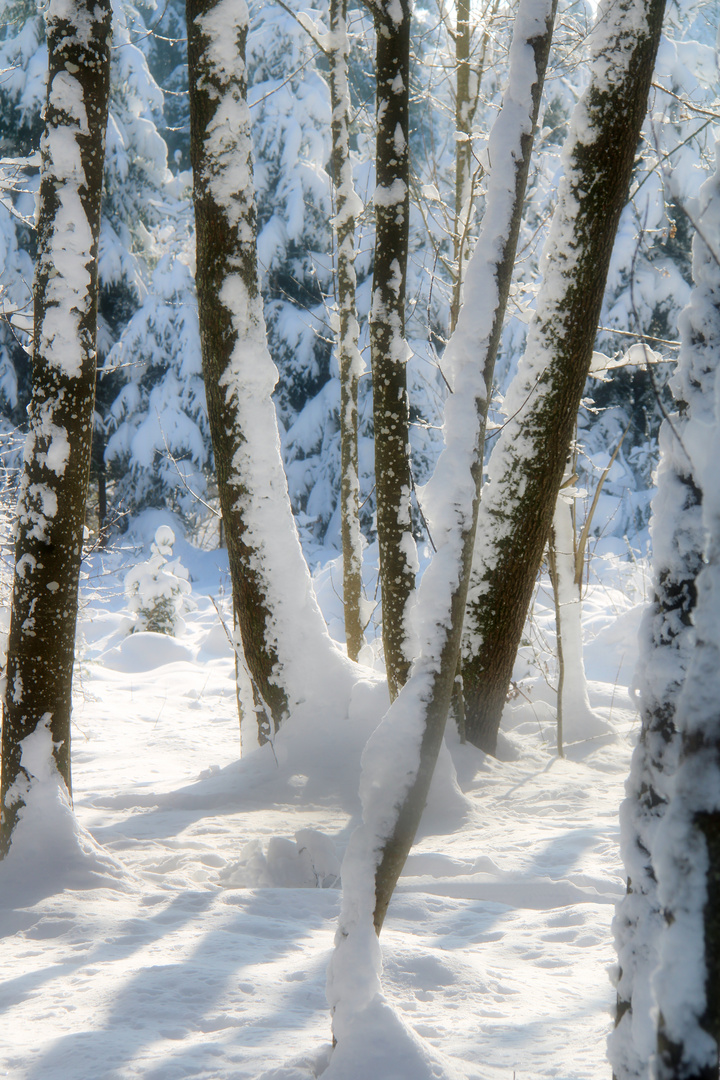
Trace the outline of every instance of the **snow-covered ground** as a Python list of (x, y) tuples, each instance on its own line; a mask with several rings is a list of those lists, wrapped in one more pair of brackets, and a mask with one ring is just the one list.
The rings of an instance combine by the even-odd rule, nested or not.
[[(240, 755), (233, 658), (215, 604), (228, 615), (228, 583), (224, 552), (197, 551), (179, 537), (174, 552), (191, 573), (193, 604), (176, 639), (148, 632), (127, 634), (133, 618), (121, 582), (137, 555), (130, 550), (93, 555), (84, 588), (75, 699), (73, 760), (76, 827), (56, 788), (47, 785), (18, 828), (11, 854), (0, 867), (0, 1076), (15, 1080), (303, 1080), (319, 1075), (330, 1057), (330, 1023), (324, 985), (339, 906), (339, 864), (360, 806), (357, 794), (361, 747), (386, 706), (384, 684), (370, 672), (335, 712), (331, 693), (303, 705), (270, 746)], [(518, 693), (506, 710), (501, 760), (493, 760), (449, 737), (418, 838), (391, 906), (382, 936), (384, 993), (397, 1026), (383, 1024), (384, 1062), (366, 1080), (392, 1080), (435, 1075), (408, 1057), (408, 1045), (451, 1077), (484, 1080), (606, 1080), (605, 1045), (613, 1010), (611, 917), (624, 888), (619, 859), (617, 814), (639, 719), (630, 696), (643, 569), (630, 563), (596, 560), (584, 608), (587, 671), (594, 722), (575, 729), (566, 717), (566, 759), (556, 756), (552, 689), (554, 618), (551, 599), (541, 588), (517, 670)], [(320, 574), (320, 598), (338, 627), (331, 569)], [(162, 517), (149, 515), (142, 538), (147, 544)], [(360, 1044), (347, 1075), (363, 1076)], [(42, 771), (42, 739), (32, 749)]]

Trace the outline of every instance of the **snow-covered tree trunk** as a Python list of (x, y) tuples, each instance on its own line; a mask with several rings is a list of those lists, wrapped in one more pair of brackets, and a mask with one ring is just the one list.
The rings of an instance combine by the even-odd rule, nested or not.
[(664, 421), (659, 436), (660, 455), (651, 525), (653, 556), (653, 599), (644, 616), (640, 637), (640, 658), (637, 677), (641, 706), (641, 729), (620, 811), (621, 849), (627, 877), (627, 894), (618, 906), (613, 925), (618, 962), (616, 1025), (607, 1045), (615, 1080), (647, 1080), (649, 1062), (656, 1044), (651, 977), (658, 963), (659, 939), (664, 923), (652, 853), (658, 827), (666, 811), (680, 747), (676, 724), (676, 708), (696, 639), (691, 617), (697, 600), (696, 580), (703, 563), (704, 538), (700, 492), (688, 452), (688, 436), (712, 423), (714, 412), (713, 388), (714, 368), (706, 366), (703, 346), (692, 347), (696, 302), (680, 317), (683, 345), (672, 383), (678, 411)]
[(376, 230), (370, 333), (372, 374), (377, 521), (383, 618), (382, 635), (389, 690), (393, 700), (407, 679), (411, 659), (408, 642), (407, 607), (418, 567), (411, 517), (411, 479), (409, 453), (409, 413), (406, 370), (409, 351), (405, 338), (406, 281), (409, 235), (409, 77), (411, 9), (409, 0), (378, 0), (371, 4), (376, 30), (376, 187), (374, 195)]
[(558, 668), (557, 697), (557, 746), (559, 756), (564, 756), (563, 743), (568, 736), (572, 739), (587, 726), (586, 721), (592, 714), (589, 698), (583, 656), (581, 583), (576, 574), (576, 543), (573, 513), (574, 491), (567, 492), (567, 487), (574, 482), (574, 474), (566, 477), (555, 507), (548, 545), (548, 555), (555, 607)]
[(590, 84), (574, 111), (564, 157), (565, 171), (545, 251), (543, 281), (524, 359), (504, 403), (509, 417), (491, 457), (480, 510), (474, 568), (466, 616), (462, 666), (467, 740), (494, 754), (501, 716), (532, 592), (548, 536), (592, 353), (615, 234), (627, 195), (662, 26), (664, 0), (608, 0), (600, 6), (591, 44), (593, 58)]
[(675, 720), (678, 699), (694, 643), (692, 615), (696, 600), (696, 579), (702, 565), (703, 538), (700, 494), (685, 447), (685, 430), (698, 408), (701, 416), (713, 406), (712, 394), (701, 366), (695, 375), (692, 350), (683, 350), (674, 384), (680, 411), (664, 422), (660, 434), (661, 455), (651, 526), (654, 568), (654, 597), (644, 617), (640, 639), (641, 654), (637, 680), (640, 689), (642, 724), (620, 813), (622, 855), (628, 880), (626, 895), (617, 908), (614, 925), (618, 964), (616, 1027), (609, 1040), (609, 1056), (616, 1080), (646, 1080), (656, 1038), (652, 1009), (651, 975), (657, 965), (659, 936), (664, 923), (652, 854), (656, 832), (665, 812), (680, 749)]
[(232, 581), (234, 607), (245, 662), (253, 687), (260, 741), (269, 740), (293, 704), (308, 693), (324, 664), (332, 663), (334, 651), (320, 613), (294, 525), (282, 463), (276, 415), (271, 397), (278, 375), (268, 351), (258, 275), (251, 136), (245, 61), (248, 15), (244, 0), (187, 0), (187, 10), (192, 160), (197, 241), (196, 272), (204, 381)]
[(664, 458), (658, 482), (657, 514), (653, 537), (658, 546), (656, 599), (645, 622), (642, 738), (634, 757), (624, 810), (624, 856), (632, 890), (621, 906), (615, 923), (622, 969), (618, 996), (633, 1007), (622, 1019), (610, 1047), (617, 1077), (645, 1076), (651, 1020), (648, 1015), (647, 987), (651, 966), (659, 1021), (657, 1054), (649, 1071), (658, 1080), (717, 1080), (720, 1033), (720, 631), (718, 600), (720, 585), (720, 500), (717, 482), (717, 462), (720, 451), (720, 169), (702, 187), (698, 206), (690, 213), (698, 227), (693, 246), (693, 294), (680, 322), (682, 346), (675, 391), (682, 402), (680, 415), (664, 425)]
[(454, 276), (450, 309), (449, 328), (451, 335), (454, 331), (462, 302), (462, 288), (470, 252), (470, 231), (473, 215), (473, 204), (477, 166), (472, 147), (472, 132), (491, 31), (491, 24), (498, 6), (498, 0), (487, 0), (483, 14), (483, 29), (478, 58), (473, 65), (471, 53), (473, 33), (470, 0), (458, 0), (456, 12), (455, 47), (456, 83), (455, 108), (456, 140), (455, 159), (455, 189), (453, 254)]
[(44, 723), (51, 733), (56, 766), (71, 792), (70, 725), (72, 680), (85, 504), (90, 463), (96, 363), (98, 270), (97, 263), (103, 169), (109, 93), (111, 8), (108, 0), (51, 0), (46, 15), (48, 54), (48, 86), (43, 139), (34, 304), (33, 380), (30, 420), (19, 499), (14, 581), (3, 718), (0, 856), (8, 850), (14, 825), (27, 797), (29, 778), (21, 764), (22, 741)]
[(343, 868), (343, 903), (327, 987), (339, 1045), (356, 1015), (370, 1004), (379, 990), (376, 935), (380, 932), (391, 896), (419, 824), (442, 739), (454, 682), (473, 547), (488, 401), (488, 393), (510, 285), (533, 138), (552, 32), (554, 6), (550, 0), (523, 0), (517, 17), (511, 52), (511, 69), (503, 106), (489, 141), (493, 164), (483, 228), (468, 270), (466, 299), (455, 334), (446, 349), (444, 366), (454, 392), (447, 398), (444, 430), (446, 445), (423, 501), (438, 549), (421, 583), (413, 613), (415, 659), (410, 678), (364, 750), (361, 783), (364, 821), (351, 838)]
[(337, 347), (341, 396), (340, 419), (341, 461), (340, 501), (343, 566), (343, 600), (347, 650), (351, 659), (356, 660), (365, 639), (361, 607), (362, 585), (362, 554), (359, 515), (358, 442), (358, 382), (364, 366), (358, 346), (359, 331), (356, 306), (355, 233), (357, 218), (362, 209), (362, 204), (354, 189), (349, 141), (350, 105), (347, 65), (349, 50), (346, 20), (347, 0), (330, 0), (330, 37), (326, 50), (328, 58), (332, 116), (332, 166), (335, 195), (336, 269), (338, 314)]

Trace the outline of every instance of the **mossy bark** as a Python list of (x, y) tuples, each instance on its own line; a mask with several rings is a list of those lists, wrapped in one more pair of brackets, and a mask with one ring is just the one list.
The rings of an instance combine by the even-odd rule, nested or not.
[[(496, 753), (498, 730), (529, 605), (548, 536), (592, 354), (615, 235), (627, 197), (662, 26), (665, 0), (621, 0), (595, 63), (597, 73), (579, 106), (586, 116), (566, 158), (566, 188), (553, 218), (554, 235), (563, 238), (563, 247), (549, 249), (544, 281), (552, 280), (552, 292), (543, 308), (543, 290), (538, 299), (539, 313), (527, 348), (549, 358), (529, 387), (517, 415), (508, 424), (493, 453), (502, 461), (496, 476), (490, 460), (491, 483), (481, 505), (478, 531), (482, 555), (473, 577), (468, 604), (462, 666), (465, 700), (467, 740), (490, 754)], [(613, 64), (631, 50), (622, 77), (608, 81), (603, 73), (606, 60)], [(635, 32), (633, 18), (643, 19), (643, 31)]]
[(373, 396), (377, 520), (383, 617), (382, 637), (390, 697), (394, 699), (407, 678), (411, 659), (407, 653), (406, 609), (415, 584), (410, 496), (411, 482), (409, 451), (409, 410), (407, 393), (405, 327), (406, 283), (409, 235), (409, 85), (411, 9), (407, 0), (373, 5), (377, 41), (376, 64), (376, 185), (375, 202), (376, 235), (370, 332)]
[(288, 711), (288, 698), (271, 629), (273, 612), (259, 565), (259, 551), (249, 534), (246, 511), (251, 492), (234, 465), (237, 452), (247, 443), (237, 408), (238, 402), (223, 381), (240, 338), (239, 328), (222, 289), (232, 275), (240, 277), (250, 306), (260, 303), (256, 240), (256, 215), (249, 134), (235, 152), (246, 182), (231, 193), (236, 224), (229, 222), (226, 202), (218, 198), (213, 180), (222, 164), (213, 159), (207, 139), (225, 122), (218, 110), (226, 94), (232, 94), (235, 103), (246, 104), (247, 90), (245, 59), (247, 24), (240, 30), (236, 41), (237, 63), (233, 72), (218, 71), (209, 56), (210, 39), (202, 28), (202, 19), (218, 7), (217, 0), (187, 0), (188, 52), (191, 136), (190, 143), (196, 228), (196, 273), (203, 373), (220, 502), (231, 577), (235, 621), (239, 631), (244, 661), (252, 683), (260, 743), (271, 739)]
[[(47, 15), (48, 85), (39, 197), (38, 248), (34, 289), (34, 344), (29, 432), (19, 499), (14, 579), (3, 714), (0, 855), (5, 855), (31, 779), (21, 764), (22, 740), (46, 722), (52, 738), (55, 763), (71, 793), (71, 707), (79, 581), (87, 489), (90, 466), (96, 366), (98, 283), (97, 261), (110, 76), (111, 7), (108, 0), (76, 0), (72, 17), (59, 17), (51, 5)], [(69, 255), (63, 248), (68, 236), (68, 209), (76, 192), (80, 207)], [(77, 147), (79, 162), (69, 172), (67, 150), (71, 140)], [(81, 87), (78, 111), (74, 86), (64, 90), (69, 77)], [(61, 153), (56, 161), (53, 150), (60, 145)], [(84, 292), (77, 286), (84, 277)]]
[(356, 661), (365, 640), (361, 609), (362, 583), (362, 554), (359, 518), (358, 441), (358, 382), (362, 364), (358, 346), (359, 329), (357, 320), (355, 258), (356, 197), (354, 192), (349, 142), (350, 102), (347, 71), (348, 44), (346, 18), (347, 0), (330, 0), (330, 30), (336, 46), (328, 51), (332, 121), (332, 152), (331, 157), (335, 195), (336, 269), (338, 317), (337, 348), (341, 392), (340, 415), (341, 473), (340, 495), (344, 618), (348, 656)]
[(420, 654), (407, 688), (411, 692), (415, 678), (425, 683), (419, 706), (422, 733), (418, 770), (398, 811), (393, 831), (383, 845), (375, 879), (374, 926), (379, 935), (396, 884), (404, 866), (422, 816), (444, 732), (453, 692), (457, 684), (457, 668), (476, 531), (488, 406), (487, 390), (491, 385), (510, 288), (535, 130), (552, 37), (556, 4), (549, 5), (546, 24), (540, 33), (528, 39), (535, 60), (535, 77), (527, 107), (527, 130), (519, 137), (520, 152), (513, 156), (512, 194), (502, 241), (486, 273), (493, 278), (498, 293), (490, 330), (478, 360), (482, 366), (484, 393), (475, 399), (477, 414), (476, 439), (469, 461), (475, 494), (472, 511), (459, 529), (458, 546), (460, 554), (457, 582), (448, 598), (447, 617), (435, 630), (436, 647)]

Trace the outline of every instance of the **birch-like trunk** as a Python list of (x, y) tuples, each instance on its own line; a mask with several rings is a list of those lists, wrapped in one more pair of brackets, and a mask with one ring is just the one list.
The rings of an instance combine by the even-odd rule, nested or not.
[[(665, 422), (661, 433), (662, 458), (654, 504), (655, 599), (643, 623), (641, 681), (643, 723), (640, 742), (634, 754), (621, 823), (623, 855), (629, 880), (628, 894), (618, 910), (615, 927), (621, 973), (618, 988), (619, 1024), (609, 1046), (617, 1080), (629, 1080), (649, 1075), (659, 1080), (717, 1080), (719, 1070), (720, 1010), (720, 740), (720, 626), (718, 622), (718, 591), (720, 587), (720, 502), (717, 485), (717, 459), (720, 448), (720, 170), (703, 185), (697, 209), (697, 234), (693, 242), (693, 289), (689, 306), (680, 318), (681, 351), (674, 386), (681, 413)], [(658, 1016), (657, 1052), (653, 1060), (652, 1030)]]
[[(533, 138), (552, 31), (554, 8), (550, 0), (523, 0), (517, 19), (512, 47), (509, 82), (502, 109), (491, 136), (491, 155), (495, 167), (488, 188), (488, 206), (482, 231), (468, 270), (468, 298), (445, 354), (446, 369), (454, 391), (447, 400), (444, 430), (446, 446), (427, 490), (427, 510), (438, 549), (420, 585), (415, 613), (417, 655), (410, 678), (364, 750), (361, 783), (364, 823), (352, 834), (343, 868), (343, 902), (328, 982), (328, 995), (334, 1015), (334, 1032), (340, 1045), (356, 1013), (369, 1005), (379, 990), (376, 935), (380, 932), (391, 896), (417, 830), (442, 739), (456, 671), (465, 598), (473, 548), (488, 401), (487, 396), (511, 280)], [(347, 994), (347, 986), (353, 985), (352, 1000)]]
[(375, 209), (376, 231), (370, 333), (373, 397), (377, 523), (382, 601), (382, 638), (390, 697), (393, 701), (407, 678), (411, 658), (408, 645), (407, 604), (413, 591), (418, 564), (411, 519), (411, 480), (409, 450), (409, 415), (406, 369), (409, 351), (405, 338), (406, 281), (409, 235), (409, 74), (411, 9), (409, 0), (380, 0), (372, 5), (376, 32), (376, 172)]
[(42, 143), (37, 262), (34, 290), (34, 338), (30, 419), (19, 498), (14, 581), (3, 715), (0, 856), (7, 852), (15, 823), (27, 797), (33, 778), (22, 762), (22, 741), (44, 724), (50, 732), (55, 762), (70, 794), (71, 790), (70, 717), (79, 581), (86, 497), (90, 463), (95, 380), (98, 282), (97, 256), (100, 225), (102, 182), (109, 93), (111, 14), (110, 0), (51, 0), (46, 15), (48, 54), (48, 90)]
[(654, 595), (642, 622), (638, 676), (641, 704), (641, 729), (620, 811), (621, 851), (627, 877), (627, 892), (616, 911), (613, 926), (619, 968), (617, 986), (616, 1025), (607, 1046), (615, 1080), (647, 1080), (649, 1061), (655, 1049), (655, 1024), (651, 1014), (653, 1002), (651, 978), (658, 963), (659, 939), (664, 923), (652, 853), (657, 830), (665, 814), (679, 753), (676, 719), (677, 703), (695, 642), (692, 615), (696, 602), (696, 580), (703, 563), (701, 498), (684, 445), (685, 433), (696, 408), (704, 412), (711, 401), (705, 379), (695, 383), (692, 359), (682, 350), (675, 384), (682, 398), (681, 411), (662, 423), (660, 435), (660, 459), (651, 525), (654, 571)]
[(339, 326), (337, 334), (337, 353), (340, 376), (341, 405), (340, 410), (341, 474), (340, 496), (344, 618), (348, 656), (356, 662), (365, 639), (361, 606), (362, 588), (362, 552), (359, 516), (358, 439), (358, 382), (364, 366), (358, 347), (359, 331), (356, 306), (355, 231), (358, 214), (362, 211), (362, 204), (354, 189), (349, 143), (350, 101), (347, 68), (349, 45), (346, 20), (347, 0), (330, 0), (330, 40), (327, 49), (332, 116), (332, 166), (335, 197), (336, 271)]
[(589, 86), (574, 111), (564, 157), (565, 173), (545, 250), (543, 281), (524, 359), (506, 398), (507, 421), (491, 457), (480, 510), (474, 568), (466, 614), (462, 664), (467, 740), (494, 755), (499, 725), (532, 592), (547, 540), (591, 358), (615, 234), (627, 196), (662, 26), (664, 0), (607, 0), (600, 6), (591, 41), (593, 59)]
[(260, 743), (270, 739), (294, 703), (308, 695), (324, 670), (337, 659), (318, 608), (293, 521), (281, 458), (277, 419), (271, 397), (278, 375), (268, 352), (257, 265), (255, 202), (245, 60), (248, 16), (245, 0), (187, 0), (191, 140), (197, 244), (196, 273), (204, 380), (241, 651), (252, 684)]
[(656, 1026), (652, 1016), (653, 997), (650, 979), (658, 963), (659, 939), (664, 923), (652, 853), (658, 828), (665, 814), (679, 753), (676, 714), (679, 696), (695, 643), (692, 615), (697, 599), (696, 580), (703, 563), (704, 534), (702, 527), (701, 496), (684, 442), (697, 412), (700, 421), (713, 420), (712, 388), (703, 369), (702, 355), (689, 348), (692, 332), (687, 313), (681, 317), (683, 345), (673, 383), (679, 411), (662, 423), (660, 434), (660, 460), (650, 528), (653, 545), (653, 598), (644, 616), (640, 636), (640, 659), (637, 678), (641, 703), (641, 729), (620, 811), (621, 851), (627, 877), (627, 893), (617, 908), (613, 926), (618, 962), (616, 1025), (607, 1045), (615, 1080), (648, 1080), (648, 1063), (655, 1050)]

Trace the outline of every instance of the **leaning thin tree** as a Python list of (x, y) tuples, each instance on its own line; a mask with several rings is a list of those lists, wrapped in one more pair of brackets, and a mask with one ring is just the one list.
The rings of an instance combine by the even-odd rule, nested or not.
[(479, 514), (478, 541), (465, 620), (462, 654), (466, 738), (481, 749), (495, 754), (499, 726), (531, 596), (551, 526), (583, 390), (587, 379), (617, 226), (627, 197), (662, 27), (665, 0), (612, 0), (601, 5), (591, 38), (592, 63), (590, 84), (574, 111), (564, 157), (565, 172), (545, 251), (542, 283), (523, 361), (506, 397), (505, 407), (509, 417), (491, 456)]
[(431, 519), (437, 550), (418, 591), (416, 615), (417, 652), (411, 675), (364, 751), (361, 784), (364, 823), (352, 834), (343, 868), (343, 902), (327, 990), (334, 1014), (334, 1031), (340, 1047), (358, 1012), (370, 1005), (378, 989), (376, 934), (380, 933), (389, 902), (418, 827), (444, 731), (455, 675), (473, 547), (490, 387), (512, 275), (534, 133), (552, 34), (555, 5), (549, 0), (524, 0), (518, 13), (511, 51), (510, 76), (501, 112), (489, 140), (493, 164), (482, 231), (468, 270), (465, 305), (446, 353), (446, 369), (454, 392), (447, 401), (444, 430), (446, 446), (427, 491), (426, 512)]
[(109, 98), (111, 9), (110, 0), (52, 0), (45, 15), (48, 47), (48, 90), (42, 143), (37, 262), (34, 290), (34, 336), (30, 420), (19, 499), (15, 568), (3, 714), (0, 857), (8, 852), (15, 823), (27, 797), (32, 779), (22, 761), (22, 741), (44, 724), (50, 733), (56, 765), (71, 793), (70, 720), (79, 581), (87, 486), (90, 464), (95, 381), (98, 284), (97, 262), (105, 140)]

